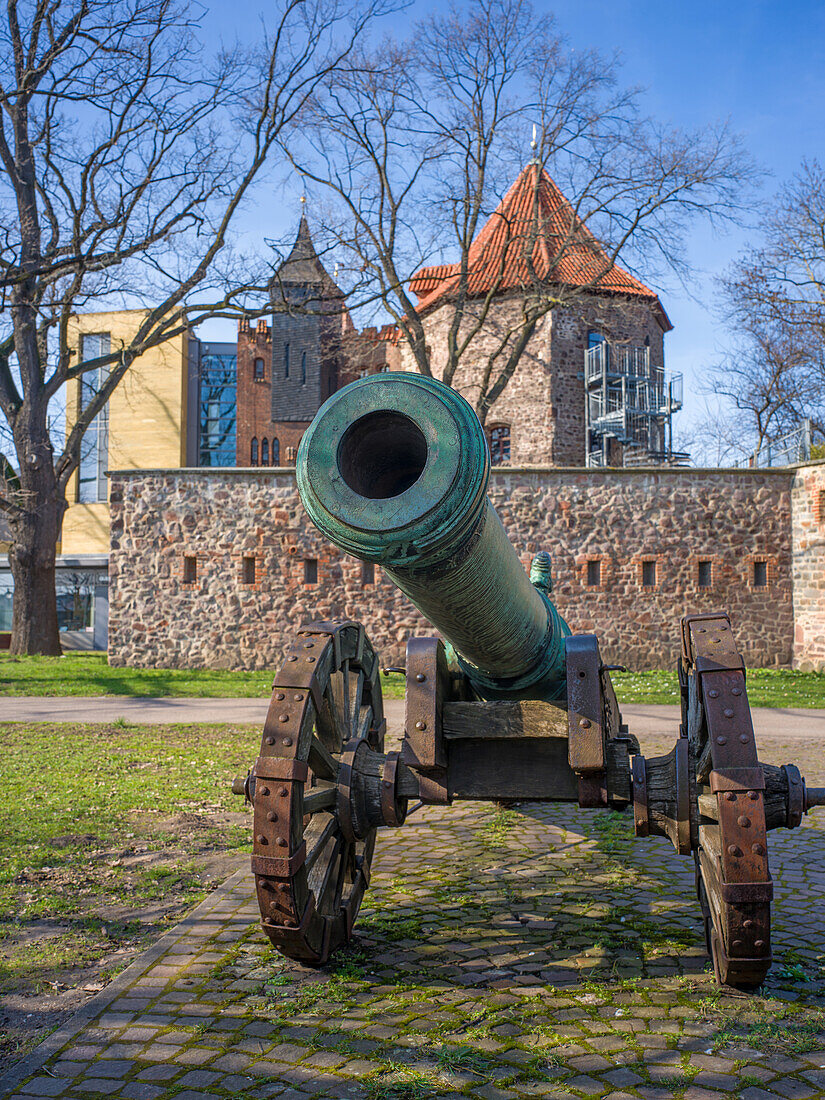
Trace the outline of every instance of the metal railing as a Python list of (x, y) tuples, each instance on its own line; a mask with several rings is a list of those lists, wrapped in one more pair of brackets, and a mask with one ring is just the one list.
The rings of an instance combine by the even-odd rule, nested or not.
[(797, 429), (775, 440), (767, 440), (755, 451), (748, 456), (733, 463), (736, 468), (758, 467), (763, 468), (788, 466), (809, 460), (811, 456), (812, 432), (812, 421), (806, 418)]

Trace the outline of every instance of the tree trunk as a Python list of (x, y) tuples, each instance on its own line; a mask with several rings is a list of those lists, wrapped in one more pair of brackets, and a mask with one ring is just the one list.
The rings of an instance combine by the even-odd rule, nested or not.
[(14, 583), (12, 630), (10, 653), (18, 654), (62, 655), (57, 618), (55, 579), (56, 548), (60, 534), (65, 503), (58, 489), (51, 461), (51, 447), (29, 447), (28, 453), (38, 462), (36, 469), (26, 462), (21, 462), (21, 502), (26, 510), (11, 517), (12, 543), (9, 552), (9, 561)]

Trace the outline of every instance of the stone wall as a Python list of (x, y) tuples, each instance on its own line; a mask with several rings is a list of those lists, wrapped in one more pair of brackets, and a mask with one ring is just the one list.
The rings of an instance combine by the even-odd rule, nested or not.
[(792, 537), (795, 634), (794, 641), (794, 665), (804, 669), (825, 669), (825, 463), (799, 468), (794, 481), (792, 500), (793, 518)]
[[(636, 668), (673, 667), (679, 648), (679, 619), (684, 613), (729, 608), (746, 662), (757, 665), (806, 661), (805, 639), (822, 641), (822, 616), (811, 603), (803, 639), (794, 646), (791, 522), (792, 471), (497, 469), (492, 472), (490, 495), (524, 563), (540, 548), (553, 554), (556, 602), (574, 630), (599, 633), (606, 659)], [(109, 653), (111, 664), (168, 667), (272, 667), (302, 620), (346, 616), (362, 619), (386, 662), (398, 660), (411, 633), (428, 631), (426, 623), (384, 576), (345, 556), (323, 540), (306, 521), (290, 470), (186, 470), (113, 474)], [(195, 558), (196, 580), (184, 583), (184, 558)], [(825, 555), (821, 535), (811, 536), (806, 553)]]

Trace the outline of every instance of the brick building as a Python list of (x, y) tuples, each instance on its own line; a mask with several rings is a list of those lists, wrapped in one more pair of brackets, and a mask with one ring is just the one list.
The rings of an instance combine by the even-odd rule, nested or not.
[[(563, 302), (541, 317), (506, 388), (493, 406), (486, 427), (494, 463), (613, 466), (657, 464), (671, 460), (670, 417), (681, 405), (680, 392), (664, 375), (664, 336), (672, 326), (655, 292), (610, 260), (605, 250), (585, 226), (546, 171), (533, 162), (525, 167), (474, 241), (468, 253), (468, 298), (459, 339), (483, 318), (481, 328), (458, 367), (451, 384), (475, 406), (490, 353), (520, 330), (522, 305), (529, 296), (558, 294)], [(442, 378), (447, 356), (447, 334), (454, 317), (460, 266), (445, 264), (417, 271), (411, 285), (423, 316), (433, 373)], [(409, 370), (415, 365), (406, 349), (401, 360)]]

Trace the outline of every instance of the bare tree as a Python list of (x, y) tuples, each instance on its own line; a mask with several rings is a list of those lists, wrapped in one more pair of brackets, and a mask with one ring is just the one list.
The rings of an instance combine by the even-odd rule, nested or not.
[[(498, 312), (496, 341), (486, 346), (476, 409), (483, 423), (509, 382), (540, 319), (558, 307), (591, 304), (594, 290), (619, 290), (614, 299), (630, 309), (633, 297), (615, 286), (614, 266), (619, 257), (631, 270), (639, 261), (685, 272), (684, 235), (694, 215), (721, 220), (735, 214), (738, 193), (754, 172), (737, 139), (723, 127), (688, 134), (662, 128), (640, 114), (639, 93), (617, 85), (617, 60), (571, 50), (548, 17), (537, 15), (527, 0), (478, 0), (426, 19), (403, 41), (387, 39), (376, 50), (356, 53), (317, 89), (301, 118), (301, 127), (282, 133), (283, 149), (322, 198), (313, 208), (319, 232), (343, 258), (342, 279), (349, 275), (350, 304), (377, 305), (388, 311), (400, 328), (419, 372), (433, 373), (423, 309), (410, 288), (411, 275), (423, 265), (446, 259), (441, 275), (449, 287), (443, 299), (451, 311), (441, 378), (451, 385), (464, 358), (479, 355), (479, 336), (490, 331), (494, 306), (505, 290), (514, 304), (508, 321)], [(476, 239), (523, 154), (530, 123), (537, 124), (533, 194), (527, 212), (498, 229), (494, 242)], [(544, 167), (571, 201), (557, 212), (549, 249), (543, 216)], [(571, 257), (589, 273), (582, 286), (565, 282), (565, 264)]]
[(792, 180), (764, 205), (758, 227), (762, 241), (759, 247), (746, 249), (721, 282), (725, 317), (735, 336), (733, 349), (709, 374), (707, 390), (728, 399), (731, 409), (755, 449), (797, 427), (803, 419), (811, 420), (814, 436), (825, 440), (825, 173), (817, 161), (805, 162)]
[[(11, 527), (10, 565), (14, 580), (12, 652), (59, 654), (55, 593), (55, 557), (70, 479), (79, 464), (83, 437), (139, 355), (210, 315), (238, 316), (241, 300), (267, 289), (268, 271), (245, 258), (232, 262), (225, 250), (239, 210), (248, 199), (283, 129), (298, 115), (320, 81), (328, 78), (354, 46), (383, 0), (279, 0), (273, 24), (254, 50), (225, 52), (212, 63), (197, 46), (197, 23), (171, 0), (9, 0), (0, 33), (0, 378), (0, 404), (18, 461), (0, 469), (0, 506)], [(119, 296), (133, 304), (151, 303), (131, 340), (85, 361), (69, 343), (70, 320), (78, 310)], [(50, 409), (67, 386), (98, 372), (63, 444), (55, 448), (49, 429)]]

